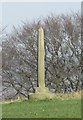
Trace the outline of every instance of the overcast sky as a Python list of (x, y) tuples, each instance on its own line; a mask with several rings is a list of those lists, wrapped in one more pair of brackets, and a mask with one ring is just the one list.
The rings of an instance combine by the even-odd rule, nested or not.
[(58, 14), (65, 13), (63, 14), (70, 13), (73, 11), (75, 12), (80, 11), (81, 11), (81, 4), (80, 2), (76, 3), (78, 2), (68, 3), (69, 2), (65, 3), (66, 2), (60, 3), (62, 2), (56, 3), (26, 3), (28, 2), (24, 3), (20, 3), (22, 2), (17, 3), (13, 2), (15, 3), (3, 3), (2, 10), (2, 24), (3, 26), (7, 26), (7, 27), (6, 31), (9, 32), (11, 32), (12, 28), (13, 25), (17, 27), (22, 25), (23, 24), (22, 21), (25, 21), (26, 23), (26, 20), (31, 22), (31, 21), (35, 19), (35, 20), (40, 18), (47, 17), (45, 16), (50, 15), (50, 13)]

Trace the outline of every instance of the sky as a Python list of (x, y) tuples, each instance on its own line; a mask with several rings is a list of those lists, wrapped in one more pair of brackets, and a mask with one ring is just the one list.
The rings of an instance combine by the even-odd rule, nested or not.
[[(75, 12), (81, 11), (81, 3), (79, 2), (72, 2), (74, 3), (70, 2), (71, 3), (67, 2), (68, 3), (64, 2), (58, 2), (60, 3), (56, 2), (53, 3), (49, 2), (51, 3), (47, 2), (48, 3), (44, 2), (45, 3), (41, 2), (38, 2), (40, 3), (36, 2), (32, 3), (24, 2), (20, 3), (22, 2), (14, 3), (16, 2), (9, 3), (11, 2), (6, 2), (2, 4), (2, 25), (3, 27), (7, 26), (6, 31), (8, 33), (9, 33), (13, 30), (12, 29), (13, 24), (17, 29), (19, 25), (20, 27), (23, 23), (22, 21), (26, 22), (27, 21), (32, 22), (30, 21), (37, 20), (44, 17), (44, 18), (51, 14), (52, 13), (56, 15), (58, 15), (62, 13), (67, 14), (67, 13), (71, 13), (72, 11)], [(0, 5), (1, 7), (1, 3)]]

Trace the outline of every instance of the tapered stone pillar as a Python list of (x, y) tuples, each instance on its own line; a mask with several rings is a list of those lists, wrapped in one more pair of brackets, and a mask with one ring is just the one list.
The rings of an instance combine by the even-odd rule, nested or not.
[(45, 88), (45, 62), (44, 58), (45, 60), (45, 55), (44, 42), (44, 31), (42, 27), (39, 28), (39, 32), (38, 45), (38, 81), (39, 87), (43, 88), (44, 86)]
[(53, 94), (49, 92), (49, 91), (48, 87), (45, 87), (45, 55), (44, 40), (44, 31), (42, 27), (40, 27), (38, 33), (38, 83), (39, 87), (37, 87), (34, 94), (30, 95), (30, 98), (43, 99), (48, 98), (52, 98), (53, 96)]

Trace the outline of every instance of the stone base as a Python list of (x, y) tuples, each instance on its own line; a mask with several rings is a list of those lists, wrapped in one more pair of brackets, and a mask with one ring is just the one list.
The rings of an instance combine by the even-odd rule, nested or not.
[(44, 88), (38, 87), (36, 88), (36, 92), (30, 95), (29, 96), (30, 99), (40, 99), (40, 100), (48, 98), (46, 99), (50, 99), (54, 98), (55, 94), (51, 93), (47, 87), (42, 87)]

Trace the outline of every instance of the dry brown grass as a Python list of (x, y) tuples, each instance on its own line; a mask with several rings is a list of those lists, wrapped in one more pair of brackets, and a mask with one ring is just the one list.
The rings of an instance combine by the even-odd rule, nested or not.
[(69, 93), (70, 94), (58, 94), (57, 92), (56, 96), (55, 94), (56, 98), (64, 99), (62, 100), (67, 99), (79, 99), (83, 98), (83, 89), (82, 91)]
[[(64, 100), (75, 99), (79, 99), (83, 98), (83, 90), (78, 92), (73, 92), (69, 94), (62, 94), (58, 93), (54, 94), (51, 95), (50, 93), (49, 96), (50, 94), (49, 99), (59, 99)], [(0, 101), (0, 104), (6, 104), (16, 102), (21, 102), (22, 100), (18, 98), (19, 99), (13, 100), (12, 99), (8, 101)], [(42, 94), (41, 97), (43, 97)], [(39, 95), (39, 97), (40, 97), (40, 96)], [(27, 100), (28, 100), (28, 99), (27, 98)]]

